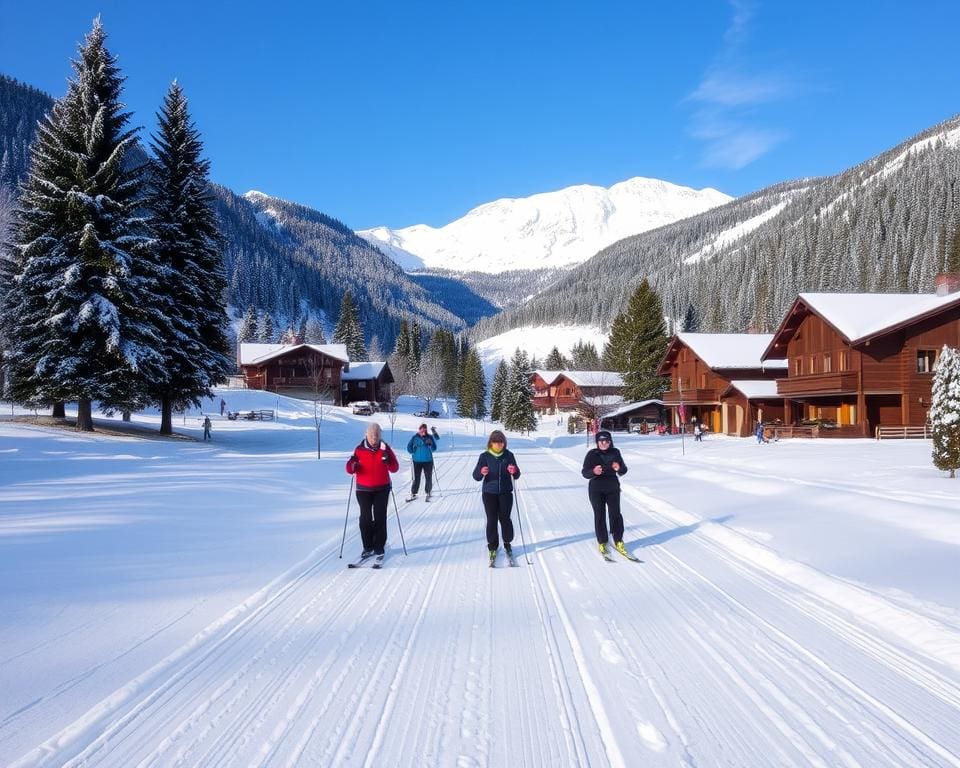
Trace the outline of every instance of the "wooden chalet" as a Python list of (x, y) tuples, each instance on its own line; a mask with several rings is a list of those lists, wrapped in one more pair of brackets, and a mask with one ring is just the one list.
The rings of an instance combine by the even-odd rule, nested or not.
[(388, 364), (384, 362), (370, 362), (354, 362), (349, 365), (349, 370), (345, 370), (341, 375), (341, 395), (342, 405), (347, 405), (355, 401), (390, 402), (390, 385), (395, 381)]
[(780, 361), (788, 365), (787, 375), (777, 381), (777, 394), (783, 399), (785, 423), (818, 425), (820, 435), (873, 436), (878, 426), (924, 426), (930, 404), (933, 372), (942, 345), (960, 346), (960, 297), (958, 275), (939, 276), (937, 294), (855, 294), (803, 293), (797, 297), (762, 356), (764, 361)]
[[(740, 436), (751, 435), (757, 421), (773, 421), (783, 416), (783, 403), (771, 382), (786, 373), (786, 363), (778, 360), (763, 362), (761, 357), (771, 341), (772, 334), (723, 334), (679, 333), (672, 339), (658, 370), (659, 375), (670, 376), (670, 387), (663, 397), (664, 406), (670, 411), (672, 424), (676, 427), (698, 421), (714, 432)], [(770, 382), (761, 388), (759, 382)]]
[(599, 408), (609, 410), (622, 402), (624, 385), (621, 373), (606, 371), (561, 371), (554, 379), (550, 386), (555, 390), (554, 401), (554, 412), (579, 410), (593, 413)]
[(553, 382), (562, 371), (552, 371), (539, 369), (533, 371), (530, 377), (530, 382), (533, 388), (533, 406), (536, 412), (543, 414), (554, 412), (556, 407), (556, 386)]
[(341, 406), (342, 372), (351, 366), (344, 344), (261, 344), (241, 343), (238, 348), (239, 364), (247, 388), (265, 390), (296, 397), (312, 397), (319, 390), (323, 397)]
[(624, 403), (603, 415), (600, 426), (605, 429), (616, 431), (629, 431), (632, 424), (642, 424), (646, 426), (640, 431), (646, 432), (646, 430), (664, 421), (664, 410), (663, 401), (658, 399), (649, 399), (642, 401)]

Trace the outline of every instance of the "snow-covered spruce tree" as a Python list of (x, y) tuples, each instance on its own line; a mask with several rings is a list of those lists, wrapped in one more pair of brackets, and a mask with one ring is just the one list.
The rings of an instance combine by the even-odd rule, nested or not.
[(142, 170), (131, 166), (129, 152), (136, 143), (136, 131), (127, 128), (129, 117), (120, 101), (122, 78), (114, 58), (105, 47), (105, 34), (98, 18), (79, 49), (67, 93), (40, 124), (31, 151), (30, 171), (22, 189), (13, 235), (18, 271), (2, 308), (10, 335), (9, 362), (14, 399), (39, 404), (78, 401), (77, 429), (92, 430), (92, 401), (97, 400), (109, 407), (129, 410), (145, 402), (145, 382), (157, 382), (164, 377), (157, 325), (165, 305), (158, 293), (161, 277), (151, 256), (149, 234), (137, 211), (142, 202)]
[(481, 363), (478, 354), (472, 348), (467, 351), (463, 366), (463, 374), (461, 378), (458, 400), (457, 414), (463, 417), (481, 419), (486, 416), (486, 383)]
[(933, 449), (932, 453), (933, 463), (938, 469), (949, 472), (949, 477), (954, 479), (956, 469), (960, 468), (960, 358), (956, 349), (944, 346), (938, 359), (932, 385), (932, 395), (929, 415), (932, 426)]
[(367, 359), (367, 355), (359, 312), (350, 292), (346, 291), (343, 295), (337, 324), (333, 333), (333, 343), (341, 343), (346, 345), (347, 353), (351, 361), (363, 361)]
[(161, 348), (167, 377), (149, 388), (160, 404), (161, 414), (160, 434), (172, 434), (172, 411), (199, 405), (201, 396), (210, 396), (211, 387), (225, 380), (233, 367), (226, 330), (228, 321), (223, 301), (226, 284), (223, 266), (221, 240), (208, 189), (209, 162), (201, 157), (202, 145), (199, 133), (189, 117), (186, 98), (176, 81), (169, 88), (158, 116), (159, 130), (151, 142), (154, 153), (147, 203), (155, 238), (155, 253), (166, 274), (164, 282), (169, 301), (166, 317), (168, 323)]
[(304, 343), (315, 344), (327, 344), (322, 324), (318, 320), (311, 316), (306, 322), (305, 333), (303, 339)]
[(517, 349), (511, 361), (507, 385), (504, 397), (503, 412), (503, 424), (506, 429), (525, 432), (535, 431), (537, 425), (537, 421), (532, 401), (533, 393), (532, 385), (530, 381), (531, 371), (529, 359), (526, 352)]
[(567, 369), (567, 361), (559, 350), (557, 346), (554, 346), (548, 354), (544, 362), (544, 366), (546, 370), (553, 370), (558, 371)]
[(495, 371), (491, 388), (491, 418), (495, 421), (502, 421), (503, 417), (504, 405), (508, 382), (509, 370), (506, 361), (501, 359)]
[(240, 329), (238, 333), (238, 342), (243, 343), (252, 343), (257, 341), (258, 325), (257, 309), (253, 306), (249, 306), (242, 319)]
[(571, 348), (571, 358), (569, 362), (570, 369), (576, 371), (584, 371), (599, 370), (601, 367), (600, 357), (593, 342), (586, 342), (581, 339)]
[(257, 336), (257, 340), (261, 343), (272, 344), (277, 342), (277, 336), (272, 316), (267, 310), (261, 317), (258, 325)]

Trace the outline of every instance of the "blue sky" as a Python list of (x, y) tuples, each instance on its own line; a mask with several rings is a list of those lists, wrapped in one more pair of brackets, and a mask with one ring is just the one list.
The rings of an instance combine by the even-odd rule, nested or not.
[(64, 92), (76, 46), (99, 13), (126, 78), (125, 100), (147, 131), (171, 79), (180, 80), (205, 141), (214, 179), (239, 192), (256, 189), (318, 208), (357, 229), (375, 226), (444, 225), (480, 203), (586, 183), (607, 186), (637, 175), (741, 195), (783, 180), (839, 172), (960, 111), (960, 71), (954, 54), (960, 15), (958, 2), (682, 2), (449, 2), (275, 3), (179, 2), (158, 3), (0, 0), (0, 71), (59, 96)]

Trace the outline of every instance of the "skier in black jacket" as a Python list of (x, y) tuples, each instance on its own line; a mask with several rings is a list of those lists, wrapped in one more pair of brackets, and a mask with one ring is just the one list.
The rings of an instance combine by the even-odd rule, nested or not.
[(610, 530), (613, 536), (616, 549), (625, 556), (631, 557), (623, 542), (624, 524), (620, 509), (620, 486), (619, 477), (627, 473), (627, 467), (619, 450), (613, 446), (610, 431), (601, 430), (596, 433), (595, 439), (597, 447), (588, 451), (584, 459), (582, 470), (583, 477), (589, 479), (588, 489), (589, 497), (594, 513), (595, 530), (600, 552), (606, 557), (608, 553), (608, 539), (607, 514), (609, 514)]
[(487, 520), (486, 529), (489, 559), (493, 564), (499, 546), (498, 523), (503, 536), (504, 548), (508, 556), (512, 555), (513, 526), (510, 516), (513, 504), (513, 480), (521, 476), (513, 453), (506, 448), (506, 439), (504, 433), (495, 429), (491, 434), (485, 451), (481, 453), (473, 473), (473, 478), (478, 481), (482, 481), (482, 499)]

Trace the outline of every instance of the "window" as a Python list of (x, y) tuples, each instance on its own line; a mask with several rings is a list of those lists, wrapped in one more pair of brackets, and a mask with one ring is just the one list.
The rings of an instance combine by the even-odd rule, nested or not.
[(363, 390), (367, 389), (367, 382), (363, 380), (361, 380), (357, 382), (358, 389)]
[(707, 386), (707, 374), (705, 373), (701, 373), (700, 376), (700, 388), (705, 389)]
[(936, 350), (922, 350), (918, 349), (916, 352), (916, 373), (932, 373), (935, 367), (936, 359)]
[(845, 371), (849, 370), (849, 356), (848, 352), (844, 350), (838, 353), (839, 361), (839, 371)]
[(794, 375), (798, 376), (802, 374), (802, 358), (797, 358), (794, 360), (793, 371)]
[(812, 374), (816, 374), (816, 357), (812, 355), (808, 359), (808, 373)]
[(832, 372), (832, 358), (830, 353), (825, 353), (823, 356), (823, 372), (828, 373)]

